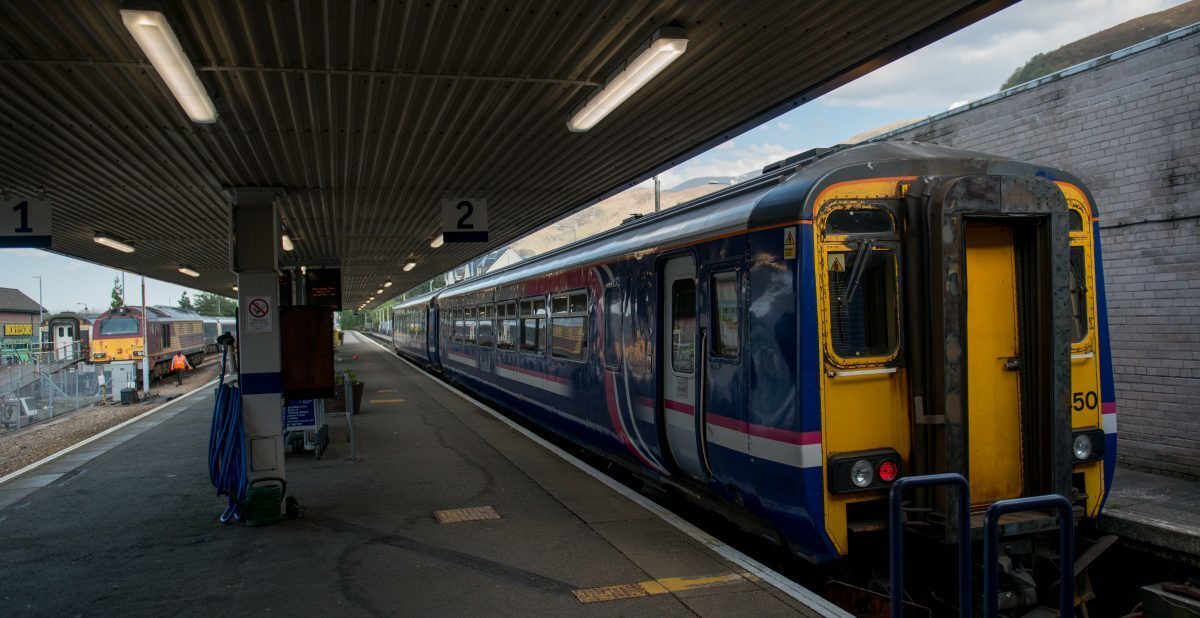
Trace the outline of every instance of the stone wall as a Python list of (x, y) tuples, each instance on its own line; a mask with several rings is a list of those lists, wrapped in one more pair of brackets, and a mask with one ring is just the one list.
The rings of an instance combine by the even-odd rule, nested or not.
[(955, 110), (895, 131), (883, 138), (925, 141), (1037, 162), (1068, 170), (1082, 178), (1098, 201), (1118, 409), (1119, 461), (1128, 466), (1188, 477), (1200, 477), (1200, 27), (1193, 26)]

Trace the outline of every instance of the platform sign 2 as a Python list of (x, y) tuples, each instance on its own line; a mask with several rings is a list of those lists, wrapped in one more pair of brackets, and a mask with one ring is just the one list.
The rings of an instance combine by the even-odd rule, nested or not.
[(310, 399), (290, 400), (282, 408), (283, 428), (286, 431), (304, 429), (313, 429), (317, 428), (316, 415), (316, 400)]
[(0, 247), (39, 248), (49, 248), (51, 244), (51, 202), (46, 199), (11, 198), (0, 200)]
[(487, 200), (482, 198), (460, 197), (443, 198), (442, 205), (442, 233), (444, 242), (452, 243), (488, 242)]

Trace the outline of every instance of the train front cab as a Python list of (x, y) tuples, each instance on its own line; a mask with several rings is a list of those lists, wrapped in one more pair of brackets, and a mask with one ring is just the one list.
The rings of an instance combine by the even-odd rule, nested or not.
[[(964, 474), (970, 481), (973, 527), (980, 527), (982, 510), (996, 500), (1056, 492), (1076, 504), (1076, 518), (1097, 516), (1111, 480), (1116, 438), (1110, 377), (1101, 390), (1102, 376), (1109, 374), (1095, 213), (1086, 192), (1075, 182), (1055, 182), (1030, 174), (945, 177), (899, 177), (841, 182), (821, 190), (812, 207), (811, 240), (819, 334), (821, 418), (826, 477), (825, 528), (838, 554), (851, 555), (853, 543), (877, 543), (885, 532), (887, 488), (898, 476), (952, 471)], [(944, 524), (958, 516), (944, 490), (915, 493), (909, 518), (926, 518), (942, 539), (952, 538)], [(1027, 534), (1055, 528), (1053, 517), (1032, 518), (1006, 532)]]

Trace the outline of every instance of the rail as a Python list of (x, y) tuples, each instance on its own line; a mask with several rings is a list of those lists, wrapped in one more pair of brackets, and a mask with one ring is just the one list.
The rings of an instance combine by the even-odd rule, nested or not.
[(903, 597), (904, 555), (902, 502), (906, 490), (911, 487), (924, 487), (953, 485), (957, 487), (959, 608), (959, 617), (968, 618), (972, 615), (971, 577), (970, 504), (969, 482), (959, 473), (943, 473), (929, 475), (904, 477), (894, 482), (889, 493), (889, 516), (891, 617), (902, 618), (904, 604)]
[(1061, 495), (1051, 494), (1003, 500), (993, 503), (987, 510), (984, 517), (984, 618), (998, 617), (999, 607), (999, 520), (1005, 514), (1053, 507), (1057, 511), (1059, 522), (1059, 554), (1060, 566), (1059, 599), (1059, 616), (1072, 616), (1074, 605), (1074, 549), (1073, 510), (1069, 501)]

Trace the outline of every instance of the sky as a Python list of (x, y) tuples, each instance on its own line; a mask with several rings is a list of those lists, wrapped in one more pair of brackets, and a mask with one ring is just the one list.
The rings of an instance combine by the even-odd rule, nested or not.
[[(840, 143), (855, 135), (898, 120), (917, 119), (946, 111), (953, 104), (994, 94), (1011, 73), (1036, 53), (1046, 52), (1129, 19), (1180, 4), (1183, 0), (1026, 0), (802, 106), (659, 175), (666, 190), (691, 178), (706, 176), (738, 176), (805, 150)], [(0, 249), (0, 287), (17, 288), (38, 301), (38, 275), (43, 276), (43, 306), (52, 311), (107, 308), (114, 278), (122, 273), (113, 269), (34, 249)], [(184, 287), (147, 278), (147, 304), (177, 304)], [(128, 302), (140, 304), (140, 276), (126, 275)]]

